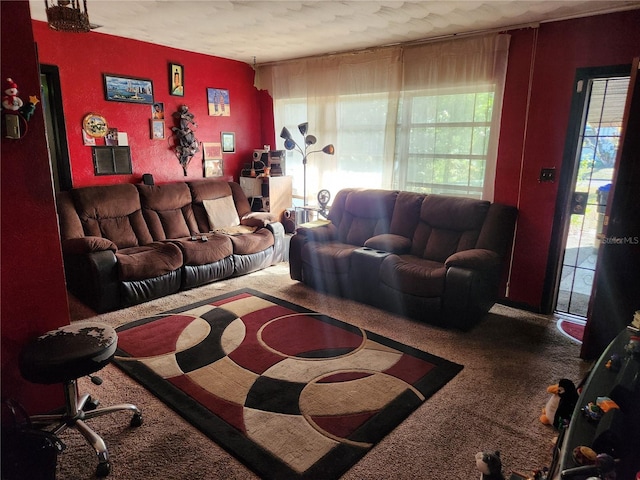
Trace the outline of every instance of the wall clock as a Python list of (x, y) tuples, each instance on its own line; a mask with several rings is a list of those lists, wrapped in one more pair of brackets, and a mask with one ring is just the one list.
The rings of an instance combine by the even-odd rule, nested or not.
[(105, 136), (107, 132), (108, 128), (106, 120), (103, 116), (94, 113), (90, 113), (84, 117), (82, 125), (83, 125), (83, 128), (88, 135), (96, 138), (100, 138)]

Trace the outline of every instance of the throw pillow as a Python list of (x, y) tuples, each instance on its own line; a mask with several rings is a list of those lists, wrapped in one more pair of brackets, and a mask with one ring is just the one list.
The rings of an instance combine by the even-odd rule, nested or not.
[(203, 204), (208, 217), (211, 230), (215, 229), (236, 226), (240, 224), (239, 217), (232, 196), (226, 196), (211, 200), (203, 200)]

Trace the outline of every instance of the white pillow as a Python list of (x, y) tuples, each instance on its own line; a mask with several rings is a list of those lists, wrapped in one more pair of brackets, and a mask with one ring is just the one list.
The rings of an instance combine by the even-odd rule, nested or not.
[(239, 217), (232, 196), (226, 196), (211, 200), (203, 200), (203, 204), (208, 217), (211, 230), (215, 229), (236, 226), (240, 224)]

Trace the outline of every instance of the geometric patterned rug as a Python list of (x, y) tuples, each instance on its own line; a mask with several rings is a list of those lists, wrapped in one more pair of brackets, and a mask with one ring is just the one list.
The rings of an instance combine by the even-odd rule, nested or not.
[(327, 316), (250, 289), (243, 289), (117, 327), (119, 340), (115, 363), (183, 417), (263, 478), (272, 479), (338, 478), (426, 400), (462, 370), (462, 366)]

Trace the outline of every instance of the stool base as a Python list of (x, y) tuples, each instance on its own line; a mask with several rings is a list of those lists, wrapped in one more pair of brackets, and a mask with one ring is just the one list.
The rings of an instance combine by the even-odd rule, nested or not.
[(57, 435), (69, 428), (76, 429), (95, 450), (98, 458), (98, 465), (96, 471), (96, 476), (103, 477), (110, 473), (109, 454), (104, 440), (85, 423), (87, 420), (120, 411), (128, 410), (134, 412), (129, 425), (136, 427), (142, 425), (142, 413), (134, 404), (120, 404), (101, 408), (97, 408), (97, 403), (87, 394), (79, 396), (76, 379), (65, 382), (65, 401), (64, 412), (59, 414), (46, 414), (29, 416), (32, 424), (43, 427)]

